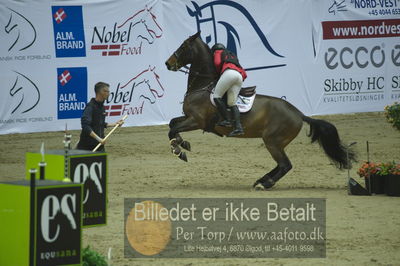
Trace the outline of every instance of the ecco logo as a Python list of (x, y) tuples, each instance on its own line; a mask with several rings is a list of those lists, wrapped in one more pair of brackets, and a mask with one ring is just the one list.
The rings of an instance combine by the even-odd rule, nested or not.
[[(340, 66), (345, 69), (349, 69), (356, 65), (360, 68), (365, 68), (371, 63), (375, 68), (379, 68), (383, 66), (385, 62), (386, 58), (385, 51), (382, 47), (377, 45), (369, 49), (363, 46), (358, 47), (354, 50), (349, 47), (344, 47), (338, 51), (336, 48), (328, 48), (328, 49), (324, 56), (325, 63), (328, 68), (332, 70), (337, 68)], [(400, 45), (396, 45), (391, 52), (391, 59), (392, 63), (396, 66), (400, 66)]]
[[(50, 195), (45, 198), (42, 205), (41, 212), (41, 229), (43, 238), (46, 242), (51, 243), (57, 240), (61, 230), (59, 222), (56, 217), (59, 212), (66, 216), (66, 217), (70, 223), (70, 225), (73, 230), (77, 229), (77, 224), (72, 213), (76, 213), (76, 209), (77, 203), (75, 194), (64, 194), (61, 199), (61, 202), (55, 195)], [(55, 232), (53, 235), (50, 231), (51, 223), (57, 223)]]
[[(81, 163), (76, 166), (73, 177), (73, 182), (76, 183), (85, 183), (89, 179), (95, 183), (98, 193), (102, 194), (103, 192), (102, 186), (100, 180), (101, 180), (103, 176), (102, 167), (102, 162), (94, 162), (88, 167), (85, 163)], [(83, 203), (86, 203), (89, 197), (89, 189), (86, 189), (85, 195), (84, 198)]]

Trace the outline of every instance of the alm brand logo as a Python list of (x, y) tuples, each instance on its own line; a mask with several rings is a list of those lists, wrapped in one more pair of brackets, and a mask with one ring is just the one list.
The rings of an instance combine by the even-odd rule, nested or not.
[(52, 6), (52, 19), (53, 23), (56, 57), (82, 57), (86, 56), (85, 43), (83, 21), (82, 6)]
[[(203, 39), (210, 47), (215, 43), (224, 43), (228, 49), (238, 55), (242, 64), (248, 71), (268, 68), (281, 67), (287, 65), (282, 62), (284, 56), (275, 49), (270, 43), (262, 29), (247, 9), (243, 6), (233, 1), (220, 0), (209, 2), (200, 6), (194, 1), (191, 2), (193, 7), (186, 6), (188, 14), (196, 19), (197, 30), (201, 32)], [(276, 63), (272, 65), (264, 65), (266, 61)], [(242, 52), (247, 54), (243, 57), (239, 56)], [(246, 59), (251, 58), (252, 60)]]
[(76, 67), (74, 68), (57, 68), (57, 80), (58, 88), (57, 101), (58, 119), (80, 118), (83, 111), (86, 105), (87, 101), (87, 67)]
[(11, 8), (7, 8), (8, 12), (5, 19), (6, 23), (3, 27), (5, 35), (3, 40), (1, 46), (5, 45), (8, 52), (18, 52), (26, 50), (34, 44), (36, 40), (37, 34), (36, 30), (34, 26), (30, 20), (25, 16), (19, 12)]
[(155, 67), (150, 66), (137, 74), (136, 74), (127, 81), (118, 83), (116, 90), (111, 92), (106, 102), (107, 104), (105, 107), (107, 111), (107, 116), (135, 115), (143, 114), (145, 105), (152, 105), (156, 103), (158, 99), (162, 98), (166, 94), (159, 75), (155, 71)]
[(74, 187), (65, 187), (41, 188), (37, 190), (37, 198), (36, 233), (36, 265), (58, 265), (75, 264), (80, 262), (81, 228), (81, 215), (82, 211), (81, 196), (81, 187), (76, 186)]
[(133, 11), (128, 17), (119, 20), (119, 22), (115, 22), (112, 26), (95, 26), (91, 35), (91, 50), (101, 52), (102, 56), (138, 55), (142, 54), (144, 46), (152, 45), (156, 40), (162, 37), (163, 31), (152, 8), (146, 6), (142, 9)]

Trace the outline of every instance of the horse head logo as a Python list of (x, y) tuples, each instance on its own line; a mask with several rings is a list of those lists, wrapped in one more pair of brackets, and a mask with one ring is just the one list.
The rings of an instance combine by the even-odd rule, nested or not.
[(160, 76), (155, 72), (155, 67), (150, 66), (141, 72), (133, 78), (131, 79), (125, 84), (119, 87), (122, 89), (126, 88), (132, 82), (133, 100), (146, 101), (150, 103), (150, 104), (154, 104), (158, 99), (164, 97), (165, 90), (160, 80)]
[(38, 88), (33, 81), (26, 76), (16, 71), (14, 71), (17, 75), (15, 81), (10, 90), (9, 93), (14, 100), (18, 102), (12, 110), (11, 114), (13, 114), (17, 111), (24, 113), (28, 112), (37, 106), (40, 100), (40, 92)]
[(138, 39), (144, 40), (151, 44), (155, 41), (154, 40), (162, 37), (163, 31), (159, 25), (157, 21), (157, 16), (152, 12), (152, 8), (144, 7), (146, 8), (141, 9), (118, 26), (119, 29), (129, 22), (133, 20), (133, 24), (132, 27)]
[(22, 51), (32, 46), (36, 39), (37, 33), (36, 35), (36, 30), (31, 22), (24, 16), (16, 11), (12, 9), (8, 8), (11, 12), (7, 23), (4, 28), (5, 32), (13, 39), (7, 51), (15, 50)]
[(336, 2), (338, 1), (334, 0), (333, 4), (329, 7), (328, 11), (329, 13), (333, 13), (335, 16), (337, 12), (343, 11), (347, 11), (346, 7), (345, 0), (344, 0), (340, 2)]
[[(200, 6), (192, 0), (193, 9), (187, 6), (185, 6), (190, 16), (196, 18), (197, 26), (197, 31), (207, 32), (206, 28), (211, 29), (205, 37), (205, 42), (212, 45), (213, 43), (222, 42), (219, 38), (218, 32), (226, 32), (226, 47), (231, 51), (237, 54), (242, 45), (242, 41), (238, 32), (231, 24), (223, 20), (219, 20), (223, 12), (217, 12), (217, 7), (220, 6), (226, 11), (230, 10), (230, 19), (238, 16), (232, 12), (238, 11), (250, 24), (266, 50), (273, 55), (277, 57), (285, 57), (280, 54), (273, 48), (256, 22), (249, 12), (241, 5), (233, 1), (218, 0)], [(229, 13), (228, 11), (223, 13)]]
[(146, 22), (146, 27), (148, 31), (153, 37), (154, 38), (161, 38), (163, 33), (163, 31), (158, 22), (157, 21), (157, 17), (153, 11), (152, 13), (152, 7), (150, 8), (149, 9), (146, 5), (145, 9), (145, 13), (146, 11), (144, 18), (143, 17), (145, 24)]
[(139, 96), (138, 98), (141, 99), (146, 100), (152, 104), (154, 104), (157, 100), (158, 99), (163, 97), (165, 92), (165, 90), (162, 84), (161, 84), (159, 75), (155, 72), (155, 67), (149, 66), (148, 69), (143, 72), (142, 73), (139, 79), (135, 85), (135, 90), (138, 92)]
[(147, 25), (145, 20), (141, 19), (140, 20), (136, 22), (133, 26), (134, 28), (134, 32), (135, 32), (137, 37), (135, 38), (140, 39), (146, 41), (147, 41), (148, 44), (152, 44), (153, 43), (155, 39), (150, 30), (149, 29), (148, 25)]

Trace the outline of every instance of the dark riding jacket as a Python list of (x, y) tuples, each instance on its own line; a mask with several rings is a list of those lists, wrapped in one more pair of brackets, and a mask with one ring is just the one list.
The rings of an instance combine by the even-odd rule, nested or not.
[[(97, 102), (93, 97), (85, 108), (83, 114), (81, 118), (81, 124), (82, 130), (80, 136), (80, 140), (78, 144), (78, 149), (88, 150), (92, 150), (98, 145), (98, 141), (90, 136), (90, 134), (93, 130), (100, 138), (104, 138), (104, 130), (107, 126), (105, 120), (106, 112), (105, 114), (104, 102)], [(102, 145), (99, 150), (103, 150), (105, 145)]]
[[(216, 50), (214, 54), (214, 64), (216, 68), (218, 74), (221, 75), (227, 69), (232, 69), (238, 71), (242, 76), (243, 81), (246, 79), (247, 75), (245, 70), (241, 67), (237, 58), (234, 54), (226, 50)], [(232, 55), (235, 56), (234, 60), (230, 60), (225, 57), (232, 56)]]

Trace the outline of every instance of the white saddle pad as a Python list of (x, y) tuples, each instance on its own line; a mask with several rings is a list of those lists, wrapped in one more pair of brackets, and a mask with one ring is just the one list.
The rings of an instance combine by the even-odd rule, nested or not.
[[(249, 97), (246, 97), (239, 95), (236, 103), (240, 112), (241, 113), (245, 113), (251, 110), (251, 109), (253, 105), (256, 94), (253, 95)], [(214, 94), (214, 89), (210, 94), (210, 99), (213, 105), (216, 106), (214, 100), (213, 96)]]

